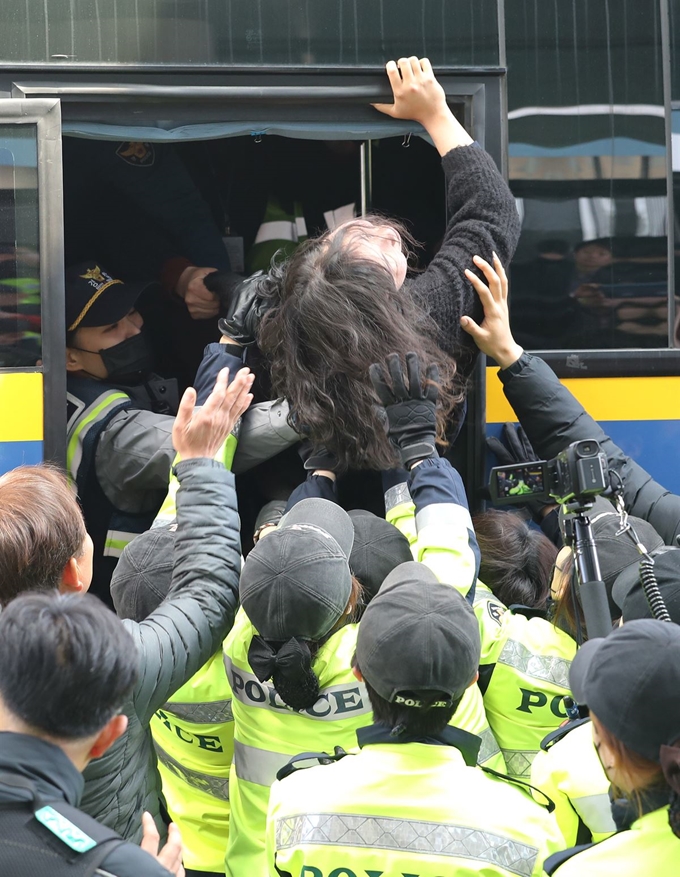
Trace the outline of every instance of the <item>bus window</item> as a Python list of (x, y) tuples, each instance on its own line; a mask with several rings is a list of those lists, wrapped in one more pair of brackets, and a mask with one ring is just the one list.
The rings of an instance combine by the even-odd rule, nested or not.
[[(662, 348), (669, 344), (668, 233), (664, 110), (659, 32), (653, 17), (630, 5), (609, 20), (605, 6), (586, 10), (572, 6), (549, 9), (545, 5), (526, 8), (507, 24), (516, 34), (508, 34), (509, 88), (509, 177), (522, 220), (522, 234), (511, 270), (513, 329), (520, 344), (531, 349)], [(545, 33), (545, 41), (529, 46), (519, 34)], [(559, 34), (559, 50), (547, 52), (548, 33)]]
[(39, 268), (37, 143), (35, 130), (0, 124), (0, 368), (35, 366), (41, 355), (41, 321)]

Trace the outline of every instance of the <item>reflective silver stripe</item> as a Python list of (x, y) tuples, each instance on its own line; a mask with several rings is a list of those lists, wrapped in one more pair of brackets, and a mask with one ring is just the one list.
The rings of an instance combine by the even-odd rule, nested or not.
[(408, 486), (406, 482), (401, 482), (391, 487), (385, 492), (384, 497), (385, 507), (387, 512), (401, 504), (413, 502)]
[(165, 712), (173, 715), (181, 720), (199, 724), (213, 724), (225, 722), (233, 722), (233, 715), (231, 698), (222, 701), (189, 703), (167, 701), (162, 708)]
[(546, 681), (569, 691), (569, 685), (568, 676), (571, 660), (553, 656), (536, 654), (518, 641), (508, 640), (499, 655), (497, 663), (508, 665), (533, 678)]
[(278, 753), (246, 745), (235, 739), (234, 744), (234, 755), (233, 759), (236, 775), (241, 780), (267, 787), (271, 786), (279, 769), (289, 762), (293, 756)]
[(478, 763), (482, 764), (500, 753), (500, 747), (490, 728), (487, 728), (477, 735), (482, 741), (478, 756)]
[[(86, 435), (108, 412), (113, 407), (119, 405), (127, 398), (126, 394), (108, 390), (96, 398), (87, 408), (83, 410), (83, 403), (77, 397), (67, 393), (67, 398), (75, 405), (80, 407), (72, 416), (67, 433), (67, 468), (73, 480), (77, 479), (78, 471), (82, 459), (83, 445)], [(101, 405), (101, 410), (97, 411), (96, 415), (89, 420), (88, 419)]]
[(515, 777), (530, 777), (532, 763), (537, 753), (537, 750), (514, 750), (501, 747), (501, 751), (505, 761), (507, 773)]
[(266, 221), (261, 224), (258, 230), (254, 244), (258, 244), (273, 240), (290, 241), (297, 242), (300, 236), (306, 235), (306, 226), (302, 232), (297, 223), (297, 218), (293, 220), (276, 220)]
[(392, 850), (468, 859), (485, 862), (524, 877), (531, 877), (538, 854), (538, 848), (517, 841), (509, 837), (470, 827), (415, 820), (348, 814), (311, 814), (281, 818), (276, 821), (276, 849), (284, 849), (300, 845), (316, 844)]
[(577, 798), (570, 798), (571, 804), (582, 820), (593, 834), (599, 834), (612, 833), (616, 831), (616, 826), (613, 820), (609, 795), (601, 793)]
[(120, 558), (125, 547), (136, 538), (140, 534), (136, 532), (119, 531), (115, 530), (108, 530), (106, 536), (103, 554), (105, 556)]
[[(364, 683), (355, 682), (326, 687), (320, 690), (318, 699), (315, 705), (300, 712), (303, 716), (322, 721), (334, 721), (351, 715), (370, 715), (372, 711)], [(249, 707), (265, 709), (275, 712), (292, 712), (291, 708), (282, 701), (271, 683), (261, 683), (253, 673), (234, 665), (230, 657), (225, 654), (224, 662), (227, 675), (232, 691), (232, 697)]]
[(229, 801), (229, 777), (217, 777), (187, 768), (178, 761), (173, 758), (154, 740), (154, 744), (159, 761), (169, 770), (188, 785), (204, 793), (224, 801)]
[(435, 503), (424, 508), (416, 514), (416, 524), (419, 534), (426, 528), (430, 526), (460, 528), (464, 526), (469, 530), (474, 532), (473, 526), (469, 510), (463, 506), (456, 503)]

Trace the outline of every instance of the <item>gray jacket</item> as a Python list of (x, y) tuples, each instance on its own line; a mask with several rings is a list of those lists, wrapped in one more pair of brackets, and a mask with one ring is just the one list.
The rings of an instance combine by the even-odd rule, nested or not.
[(144, 810), (151, 811), (163, 837), (166, 832), (160, 813), (161, 785), (149, 725), (150, 718), (217, 650), (232, 625), (237, 607), (240, 564), (239, 524), (233, 475), (212, 459), (182, 461), (176, 467), (180, 487), (177, 497), (177, 527), (172, 584), (166, 600), (140, 624), (127, 619), (124, 623), (137, 644), (140, 658), (140, 677), (132, 696), (124, 708), (129, 720), (128, 730), (102, 757), (90, 763), (84, 772), (85, 786), (80, 808), (130, 841), (138, 842), (141, 838), (141, 815)]
[[(167, 490), (170, 469), (175, 456), (172, 440), (173, 416), (164, 415), (141, 409), (129, 409), (120, 412), (113, 417), (101, 434), (95, 455), (96, 478), (108, 500), (121, 511), (135, 513), (157, 510)], [(287, 423), (288, 403), (284, 400), (275, 400), (252, 405), (244, 414), (240, 426), (239, 439), (232, 467), (235, 474), (239, 474), (272, 457), (298, 441), (299, 437)]]
[(534, 448), (541, 458), (550, 459), (574, 441), (593, 438), (600, 443), (607, 455), (609, 466), (620, 475), (624, 486), (624, 502), (629, 513), (646, 520), (655, 528), (666, 544), (676, 544), (675, 539), (680, 533), (680, 496), (669, 492), (618, 447), (559, 380), (547, 364), (537, 357), (524, 353), (516, 363), (498, 373), (504, 387), (504, 392)]

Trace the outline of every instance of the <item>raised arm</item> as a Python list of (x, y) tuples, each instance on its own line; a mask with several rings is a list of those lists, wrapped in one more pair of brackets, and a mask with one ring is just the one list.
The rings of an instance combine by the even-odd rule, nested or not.
[(609, 467), (618, 473), (623, 482), (625, 506), (630, 513), (649, 521), (668, 545), (673, 543), (680, 530), (680, 497), (667, 491), (618, 447), (543, 361), (527, 353), (515, 342), (510, 329), (507, 299), (507, 277), (497, 257), (492, 265), (481, 259), (476, 262), (487, 278), (488, 286), (470, 272), (469, 276), (484, 306), (484, 318), (479, 325), (467, 316), (461, 320), (461, 325), (473, 338), (482, 352), (494, 358), (501, 368), (498, 374), (504, 386), (504, 392), (536, 452), (545, 459), (550, 459), (574, 441), (586, 439), (598, 440), (607, 456)]
[(394, 105), (376, 105), (377, 109), (395, 118), (412, 119), (421, 123), (431, 137), (442, 158), (447, 188), (447, 228), (439, 251), (425, 271), (410, 282), (410, 287), (427, 308), (442, 332), (439, 342), (444, 349), (459, 359), (459, 367), (464, 374), (470, 372), (476, 353), (474, 346), (460, 330), (459, 318), (466, 313), (481, 320), (482, 309), (473, 287), (466, 278), (464, 269), (471, 268), (473, 254), (480, 254), (489, 260), (495, 251), (505, 263), (512, 257), (519, 237), (520, 223), (513, 196), (493, 160), (467, 133), (449, 109), (443, 88), (436, 81), (429, 60), (412, 57), (389, 62), (386, 69), (394, 94)]

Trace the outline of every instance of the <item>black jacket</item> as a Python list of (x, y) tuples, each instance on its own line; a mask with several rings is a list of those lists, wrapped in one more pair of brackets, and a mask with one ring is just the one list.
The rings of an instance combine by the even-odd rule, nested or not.
[[(47, 801), (67, 803), (75, 807), (79, 806), (84, 784), (82, 776), (61, 749), (50, 743), (34, 737), (16, 733), (4, 732), (0, 734), (0, 773), (7, 773), (26, 778), (32, 781), (38, 794)], [(95, 873), (112, 877), (169, 877), (170, 873), (147, 853), (131, 843), (124, 843), (115, 846), (103, 860), (100, 867)], [(0, 804), (23, 800), (22, 795), (7, 786), (0, 786)], [(2, 845), (11, 838), (0, 837), (0, 867), (2, 864)]]
[(471, 257), (478, 255), (490, 262), (494, 250), (504, 266), (508, 265), (517, 245), (521, 226), (514, 198), (490, 155), (477, 144), (453, 148), (441, 159), (447, 186), (447, 227), (441, 247), (424, 272), (408, 283), (409, 288), (440, 329), (439, 345), (456, 359), (460, 373), (468, 376), (477, 357), (477, 349), (471, 337), (460, 328), (460, 316), (471, 315), (478, 323), (484, 318), (480, 299), (463, 273), (466, 268), (476, 270)]
[(625, 507), (630, 514), (646, 520), (655, 528), (666, 544), (675, 545), (675, 539), (680, 533), (680, 496), (671, 493), (655, 481), (649, 474), (622, 451), (584, 409), (567, 388), (563, 386), (549, 366), (537, 357), (524, 353), (516, 363), (498, 373), (504, 387), (504, 392), (539, 457), (549, 460), (574, 441), (588, 439), (598, 440), (607, 456), (609, 467), (618, 473), (623, 481)]

